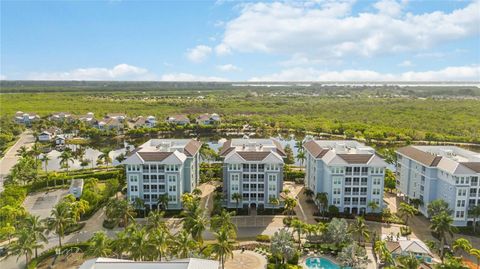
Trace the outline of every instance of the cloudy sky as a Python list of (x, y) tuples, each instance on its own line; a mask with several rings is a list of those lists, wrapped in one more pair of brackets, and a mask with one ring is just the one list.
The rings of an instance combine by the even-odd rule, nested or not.
[(60, 80), (143, 80), (224, 81), (390, 81), (394, 80), (409, 81), (480, 81), (480, 1), (437, 0), (421, 1), (417, 0), (341, 1), (330, 0), (263, 2), (213, 1), (112, 1), (31, 1), (1, 1), (1, 52), (0, 79)]

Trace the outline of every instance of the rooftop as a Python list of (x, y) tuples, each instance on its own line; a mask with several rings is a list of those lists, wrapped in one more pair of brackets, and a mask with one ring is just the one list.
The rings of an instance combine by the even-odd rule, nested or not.
[(86, 260), (80, 267), (80, 269), (109, 269), (113, 267), (117, 269), (218, 269), (219, 265), (219, 261), (192, 258), (177, 260), (159, 262), (139, 261), (123, 260), (119, 259), (103, 258), (95, 258), (97, 259)]
[(129, 154), (127, 159), (134, 156), (140, 157), (142, 161), (158, 161), (160, 162), (166, 159), (172, 155), (174, 155), (180, 160), (184, 161), (188, 157), (195, 155), (199, 151), (201, 146), (201, 142), (191, 139), (151, 139), (137, 148)]

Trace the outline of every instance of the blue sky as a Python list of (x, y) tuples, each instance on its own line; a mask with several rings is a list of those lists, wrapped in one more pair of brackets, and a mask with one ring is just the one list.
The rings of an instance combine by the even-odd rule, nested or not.
[(1, 1), (1, 64), (0, 74), (2, 79), (65, 80), (229, 80), (235, 81), (258, 80), (299, 81), (360, 80), (455, 80), (480, 81), (480, 5), (478, 1), (407, 1), (403, 0), (355, 1), (320, 1), (244, 2), (222, 1)]

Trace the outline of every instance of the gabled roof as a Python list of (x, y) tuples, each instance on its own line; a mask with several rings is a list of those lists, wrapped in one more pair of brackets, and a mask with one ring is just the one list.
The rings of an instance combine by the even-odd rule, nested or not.
[(427, 166), (434, 167), (436, 167), (442, 158), (441, 156), (436, 156), (418, 149), (412, 146), (406, 146), (408, 147), (403, 147), (398, 149), (397, 152), (410, 158), (423, 164)]
[[(256, 152), (268, 152), (273, 151), (277, 153), (280, 157), (286, 157), (286, 153), (281, 145), (277, 140), (273, 139), (233, 139), (236, 141), (230, 140), (226, 141), (220, 150), (219, 156), (223, 157), (227, 156), (229, 153), (235, 150), (238, 152), (247, 152), (251, 151)], [(258, 145), (258, 150), (253, 150), (248, 147), (249, 142), (253, 142), (257, 148)]]
[(307, 141), (309, 142), (304, 143), (304, 148), (308, 151), (316, 158), (322, 158), (329, 150), (321, 147), (313, 140)]
[(221, 156), (225, 156), (230, 152), (235, 149), (233, 148), (235, 147), (231, 147), (231, 145), (232, 141), (230, 140), (229, 140), (225, 142), (220, 150), (220, 151), (219, 155)]
[(138, 152), (137, 154), (145, 161), (162, 161), (174, 153), (172, 152)]
[(184, 150), (186, 154), (186, 155), (191, 157), (193, 156), (200, 150), (202, 143), (197, 140), (192, 139), (186, 144)]
[(253, 152), (245, 151), (240, 151), (238, 152), (237, 152), (241, 157), (247, 161), (260, 161), (266, 158), (270, 153), (269, 151), (251, 151)]
[(480, 173), (480, 162), (465, 162), (461, 163), (461, 164), (474, 171), (478, 173)]
[(337, 154), (337, 155), (348, 163), (351, 164), (367, 164), (371, 158), (372, 158), (373, 154)]

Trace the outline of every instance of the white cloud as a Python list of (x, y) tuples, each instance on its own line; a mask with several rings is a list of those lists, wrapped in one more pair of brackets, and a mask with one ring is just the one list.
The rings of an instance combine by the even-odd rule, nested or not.
[(403, 67), (412, 67), (413, 65), (413, 64), (410, 60), (406, 60), (398, 64), (398, 66)]
[(210, 76), (205, 76), (197, 75), (186, 73), (168, 73), (170, 74), (165, 74), (161, 76), (161, 80), (164, 81), (228, 81), (228, 79), (220, 77)]
[(440, 70), (419, 72), (411, 71), (398, 74), (382, 73), (370, 70), (354, 70), (332, 71), (325, 71), (312, 68), (293, 68), (284, 70), (280, 72), (264, 76), (251, 78), (250, 81), (480, 81), (480, 66), (478, 65), (470, 66), (448, 67)]
[(27, 79), (32, 80), (154, 80), (155, 76), (153, 74), (149, 73), (147, 69), (126, 64), (119, 64), (110, 69), (108, 68), (90, 67), (92, 68), (80, 68), (68, 71), (62, 72), (48, 72), (32, 73), (27, 76)]
[(7, 78), (8, 77), (2, 74), (0, 74), (0, 80), (6, 80)]
[(189, 60), (195, 63), (199, 63), (202, 62), (211, 54), (212, 50), (213, 49), (208, 46), (204, 45), (199, 45), (194, 48), (188, 50), (186, 55)]
[(242, 71), (240, 70), (242, 69), (232, 64), (227, 64), (223, 65), (218, 65), (217, 68), (218, 69), (225, 72)]
[(340, 59), (349, 56), (369, 57), (406, 51), (422, 52), (438, 44), (469, 37), (480, 33), (480, 17), (478, 13), (480, 2), (474, 1), (463, 8), (447, 12), (437, 11), (420, 14), (405, 13), (402, 9), (403, 5), (393, 1), (383, 0), (374, 4), (376, 11), (351, 15), (352, 1), (322, 1), (318, 4), (301, 5), (293, 1), (265, 3), (251, 3), (242, 5), (240, 13), (236, 18), (226, 22), (222, 41), (214, 48), (218, 54), (224, 54), (235, 51), (242, 52), (259, 52), (289, 56), (300, 55), (316, 60)]

